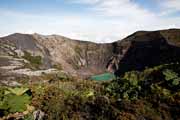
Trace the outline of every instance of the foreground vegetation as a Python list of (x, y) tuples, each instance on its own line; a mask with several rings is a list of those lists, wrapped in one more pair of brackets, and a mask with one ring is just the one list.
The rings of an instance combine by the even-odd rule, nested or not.
[[(38, 110), (42, 110), (45, 114), (44, 119), (51, 120), (79, 120), (83, 119), (88, 120), (135, 120), (169, 120), (173, 119), (176, 120), (180, 118), (180, 73), (180, 66), (177, 62), (177, 64), (169, 64), (157, 66), (152, 68), (148, 68), (143, 71), (132, 71), (128, 72), (116, 79), (112, 81), (106, 82), (99, 82), (87, 80), (81, 80), (77, 79), (60, 77), (56, 78), (53, 82), (29, 85), (25, 85), (20, 87), (11, 88), (7, 87), (1, 87), (0, 92), (0, 116), (4, 119), (8, 119), (12, 118), (15, 113), (23, 113), (23, 119), (28, 120), (33, 120), (33, 111)], [(10, 113), (10, 117), (8, 116)]]

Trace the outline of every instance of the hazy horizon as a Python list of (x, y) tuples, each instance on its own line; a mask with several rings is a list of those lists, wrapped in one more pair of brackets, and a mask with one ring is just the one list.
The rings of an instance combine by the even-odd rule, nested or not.
[(132, 33), (141, 30), (150, 31), (157, 30), (173, 28), (180, 28), (180, 0), (146, 0), (148, 1), (140, 0), (37, 0), (0, 0), (0, 26), (1, 24), (0, 33), (0, 37), (5, 36), (14, 33), (25, 33), (29, 34), (36, 33), (47, 35), (55, 34), (60, 35), (74, 39), (82, 40), (86, 40), (94, 42), (110, 42), (122, 39)]

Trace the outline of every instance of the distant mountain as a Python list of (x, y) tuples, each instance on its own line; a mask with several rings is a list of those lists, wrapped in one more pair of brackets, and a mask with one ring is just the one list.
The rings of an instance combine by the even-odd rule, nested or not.
[(57, 68), (70, 74), (75, 76), (82, 77), (87, 77), (91, 75), (103, 73), (107, 71), (114, 72), (118, 75), (126, 71), (133, 70), (141, 70), (146, 67), (150, 67), (161, 64), (165, 63), (176, 62), (180, 61), (180, 29), (168, 29), (170, 30), (152, 31), (140, 31), (133, 34), (122, 40), (116, 42), (104, 44), (99, 44), (91, 42), (87, 42), (78, 40), (72, 40), (72, 39), (57, 35), (52, 35), (46, 36), (38, 34), (23, 34), (17, 33), (4, 37), (0, 38), (0, 67), (2, 72), (2, 68), (11, 64), (11, 68), (13, 66), (21, 65), (15, 69), (30, 67), (35, 67), (27, 64), (27, 63), (34, 64), (36, 68), (40, 69), (44, 69)]

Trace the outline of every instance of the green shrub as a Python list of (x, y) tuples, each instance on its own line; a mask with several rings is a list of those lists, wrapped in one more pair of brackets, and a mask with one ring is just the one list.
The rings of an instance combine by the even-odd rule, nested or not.
[(37, 68), (39, 68), (39, 67), (42, 63), (42, 57), (40, 56), (32, 56), (31, 53), (27, 52), (29, 51), (24, 51), (24, 55), (23, 58), (30, 62), (30, 65), (31, 63), (32, 67)]
[(30, 101), (31, 97), (26, 94), (25, 94), (21, 96), (14, 95), (10, 94), (12, 95), (7, 95), (4, 99), (4, 104), (6, 104), (8, 108), (8, 110), (10, 113), (21, 112), (25, 111), (27, 107), (26, 105), (30, 104)]
[(170, 90), (166, 89), (167, 88), (162, 88), (162, 87), (157, 85), (157, 84), (154, 85), (153, 83), (151, 86), (151, 92), (154, 94), (156, 94), (162, 97), (167, 98), (171, 96), (171, 94)]
[(138, 98), (141, 88), (141, 87), (138, 82), (139, 81), (133, 80), (120, 79), (116, 80), (112, 82), (107, 86), (106, 85), (106, 89), (107, 93), (108, 93), (113, 96), (118, 98), (119, 99), (134, 100)]
[[(160, 94), (165, 97), (170, 95), (172, 90), (175, 92), (176, 91), (179, 89), (180, 82), (180, 78), (177, 73), (173, 71), (179, 65), (175, 64), (164, 64), (166, 65), (162, 65), (156, 66), (152, 68), (147, 68), (143, 71), (134, 71), (126, 72), (123, 77), (119, 78), (118, 79), (111, 82), (107, 85), (105, 86), (107, 91), (111, 95), (121, 99), (127, 99), (131, 100), (133, 99), (137, 99), (138, 96), (143, 97), (145, 97), (149, 95), (153, 90), (153, 94), (157, 94), (156, 93)], [(156, 85), (158, 86), (153, 86)]]
[(22, 112), (26, 110), (28, 104), (30, 104), (31, 100), (31, 96), (26, 93), (29, 89), (27, 88), (5, 88), (4, 86), (3, 90), (1, 87), (0, 92), (0, 109), (1, 113), (0, 116), (2, 116), (6, 115), (10, 113)]
[(163, 75), (165, 76), (165, 80), (168, 81), (170, 81), (171, 85), (175, 86), (180, 85), (180, 78), (177, 73), (172, 70), (167, 69), (163, 71)]

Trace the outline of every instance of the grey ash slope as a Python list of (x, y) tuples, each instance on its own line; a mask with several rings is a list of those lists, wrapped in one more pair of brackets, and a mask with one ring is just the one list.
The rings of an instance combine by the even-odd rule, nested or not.
[[(111, 44), (97, 44), (95, 43), (82, 41), (74, 40), (62, 36), (54, 35), (45, 36), (43, 35), (35, 34), (29, 35), (31, 34), (22, 34), (16, 33), (0, 39), (0, 42), (1, 46), (5, 46), (0, 48), (1, 50), (1, 56), (7, 56), (18, 57), (22, 58), (25, 52), (28, 52), (32, 54), (32, 56), (41, 56), (43, 59), (42, 63), (44, 63), (39, 67), (42, 69), (47, 69), (53, 67), (57, 67), (70, 74), (76, 76), (81, 76), (85, 77), (90, 75), (102, 73), (106, 71), (106, 66), (108, 62), (108, 61), (113, 54), (113, 45)], [(12, 53), (9, 52), (12, 51)]]
[(90, 76), (88, 75), (102, 73), (106, 71), (106, 66), (108, 62), (108, 61), (113, 54), (113, 45), (111, 44), (98, 44), (90, 42), (75, 40), (70, 39), (65, 37), (55, 35), (49, 36), (43, 36), (35, 34), (34, 36), (38, 41), (40, 43), (47, 48), (51, 56), (51, 60), (56, 64), (60, 64), (61, 67), (62, 65), (62, 69), (72, 74), (76, 74), (86, 76)]
[[(54, 67), (62, 70), (72, 75), (81, 77), (85, 77), (96, 74), (103, 73), (107, 71), (114, 72), (118, 75), (124, 72), (131, 70), (141, 70), (145, 68), (161, 64), (180, 61), (180, 29), (169, 29), (171, 30), (151, 31), (140, 31), (133, 34), (122, 40), (113, 43), (103, 44), (99, 44), (90, 42), (86, 42), (77, 40), (73, 40), (62, 36), (54, 35), (45, 36), (37, 34), (13, 34), (6, 37), (0, 38), (0, 45), (1, 43), (0, 52), (0, 56), (7, 56), (22, 58), (23, 53), (27, 51), (31, 53), (34, 56), (42, 56), (42, 64), (39, 69), (46, 69)], [(0, 57), (0, 65), (4, 64), (5, 60)]]
[[(48, 59), (49, 55), (48, 52), (44, 47), (40, 45), (37, 41), (32, 35), (26, 34), (14, 33), (16, 34), (14, 34), (1, 38), (0, 43), (3, 48), (4, 45), (8, 45), (6, 46), (8, 50), (4, 52), (7, 52), (6, 55), (10, 54), (8, 53), (11, 48), (12, 54), (12, 56), (18, 55), (16, 56), (18, 57), (22, 57), (23, 56), (18, 56), (19, 53), (21, 52), (23, 53), (25, 51), (29, 51), (32, 55), (37, 56), (42, 56), (43, 59), (41, 69), (46, 69), (51, 67), (49, 57)], [(2, 50), (4, 49), (2, 48), (1, 48)]]

